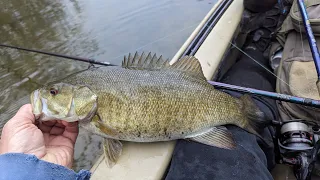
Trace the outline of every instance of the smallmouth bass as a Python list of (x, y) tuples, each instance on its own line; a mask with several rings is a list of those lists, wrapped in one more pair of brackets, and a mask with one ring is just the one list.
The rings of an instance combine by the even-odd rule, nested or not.
[(111, 167), (117, 162), (122, 150), (122, 145), (120, 141), (145, 142), (166, 141), (181, 139), (187, 139), (208, 145), (228, 149), (235, 149), (235, 143), (231, 134), (220, 125), (233, 124), (257, 135), (257, 128), (265, 123), (264, 114), (258, 109), (249, 96), (245, 95), (238, 99), (216, 89), (208, 83), (203, 74), (199, 61), (194, 56), (185, 56), (171, 66), (168, 60), (164, 60), (150, 53), (146, 56), (137, 53), (133, 56), (125, 57), (121, 67), (95, 67), (69, 76), (57, 82), (53, 82), (31, 93), (31, 101), (33, 112), (38, 120), (43, 121), (58, 119), (70, 122), (79, 121), (79, 125), (85, 129), (105, 138), (104, 143), (104, 152), (107, 164)]

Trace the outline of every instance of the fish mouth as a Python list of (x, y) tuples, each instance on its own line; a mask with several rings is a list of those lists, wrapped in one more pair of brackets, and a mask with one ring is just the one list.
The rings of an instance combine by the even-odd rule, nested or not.
[(40, 119), (40, 118), (42, 115), (42, 103), (40, 99), (40, 91), (38, 90), (36, 90), (31, 93), (30, 101), (32, 106), (32, 111), (34, 115), (36, 120)]
[(41, 89), (40, 89), (33, 91), (31, 94), (30, 99), (32, 107), (32, 111), (35, 118), (35, 120), (39, 121), (43, 121), (56, 120), (60, 118), (57, 118), (53, 115), (52, 114), (48, 108), (47, 104), (47, 100), (46, 99), (41, 97)]
[(32, 108), (32, 111), (35, 118), (35, 120), (40, 121), (61, 120), (63, 120), (68, 122), (83, 121), (87, 122), (88, 121), (95, 115), (97, 108), (97, 102), (95, 102), (91, 108), (91, 109), (87, 114), (80, 116), (76, 113), (76, 106), (73, 98), (72, 101), (70, 105), (69, 110), (67, 114), (61, 114), (53, 112), (49, 109), (46, 98), (41, 97), (41, 89), (37, 89), (31, 93), (30, 100)]
[(39, 120), (42, 114), (34, 114), (35, 118), (35, 120)]

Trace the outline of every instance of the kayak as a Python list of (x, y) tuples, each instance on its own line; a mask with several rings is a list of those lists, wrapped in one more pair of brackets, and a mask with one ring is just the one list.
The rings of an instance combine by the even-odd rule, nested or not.
[[(181, 57), (187, 54), (190, 55), (194, 55), (200, 61), (204, 75), (209, 80), (213, 80), (217, 75), (225, 56), (226, 52), (230, 49), (230, 43), (233, 37), (237, 36), (238, 31), (244, 8), (243, 4), (243, 0), (229, 1), (223, 0), (219, 0), (212, 8), (177, 52), (170, 62), (171, 64), (177, 61)], [(123, 142), (123, 149), (122, 154), (116, 165), (110, 168), (106, 165), (103, 154), (91, 168), (92, 175), (91, 179), (96, 180), (106, 179), (111, 180), (158, 179), (162, 179), (170, 162), (176, 142), (174, 140), (169, 142), (143, 143)], [(228, 63), (232, 64), (232, 60), (228, 59)]]

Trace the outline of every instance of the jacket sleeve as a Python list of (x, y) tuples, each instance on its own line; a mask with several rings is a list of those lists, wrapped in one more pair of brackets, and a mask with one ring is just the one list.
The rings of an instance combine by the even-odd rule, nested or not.
[(77, 173), (74, 171), (63, 166), (44, 161), (39, 159), (35, 156), (26, 154), (18, 153), (8, 153), (0, 155), (0, 180), (26, 180), (24, 179), (31, 180), (49, 180), (53, 179), (70, 180), (86, 180), (90, 179), (91, 173), (87, 170), (81, 170)]

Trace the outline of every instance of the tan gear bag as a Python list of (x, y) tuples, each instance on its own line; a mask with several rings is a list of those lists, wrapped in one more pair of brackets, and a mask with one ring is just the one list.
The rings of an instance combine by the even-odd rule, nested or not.
[[(281, 27), (277, 34), (277, 42), (273, 44), (271, 50), (275, 50), (271, 54), (283, 46), (283, 51), (280, 64), (276, 71), (277, 76), (281, 79), (277, 79), (276, 91), (283, 94), (287, 94), (300, 97), (310, 98), (320, 100), (319, 92), (316, 85), (318, 78), (315, 66), (308, 42), (298, 6), (296, 0), (295, 0), (292, 5), (290, 12)], [(287, 102), (278, 102), (278, 106), (281, 118), (282, 120), (296, 119), (315, 120), (320, 121), (320, 108), (315, 108)], [(319, 48), (320, 46), (320, 0), (306, 0), (305, 2), (311, 25)]]

